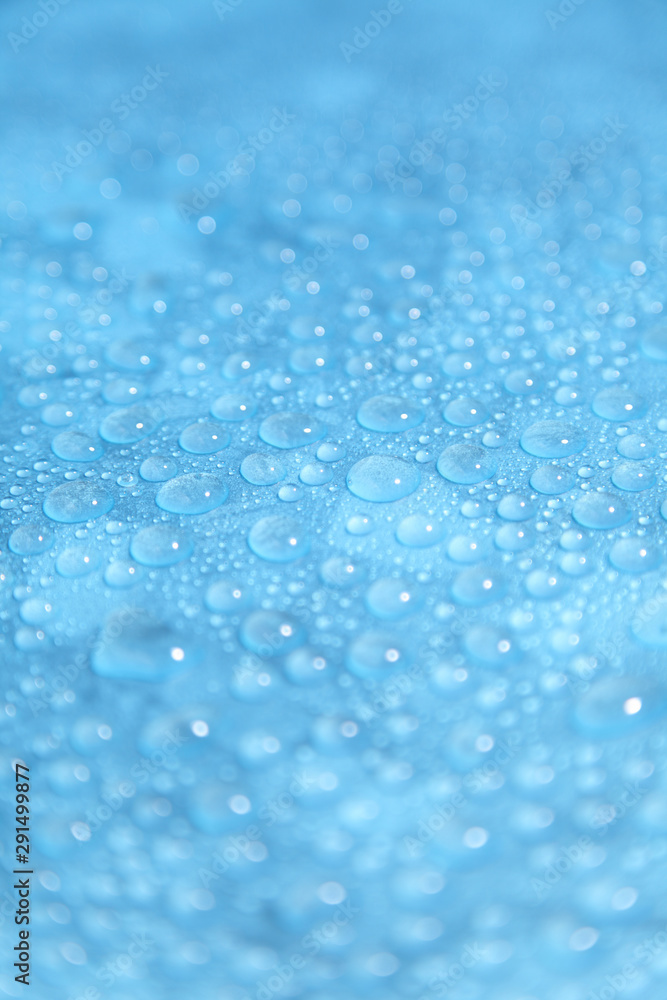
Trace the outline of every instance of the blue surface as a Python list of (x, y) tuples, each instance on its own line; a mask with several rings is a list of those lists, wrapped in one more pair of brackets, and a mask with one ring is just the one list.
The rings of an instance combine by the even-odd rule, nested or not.
[(662, 997), (667, 969), (665, 714), (667, 710), (667, 430), (665, 7), (659, 2), (447, 2), (276, 4), (261, 0), (84, 4), (9, 0), (0, 11), (4, 105), (1, 171), (2, 609), (3, 902), (0, 995), (29, 995), (12, 973), (13, 760), (19, 755), (32, 767), (32, 1000), (82, 998), (385, 1000), (601, 1000)]

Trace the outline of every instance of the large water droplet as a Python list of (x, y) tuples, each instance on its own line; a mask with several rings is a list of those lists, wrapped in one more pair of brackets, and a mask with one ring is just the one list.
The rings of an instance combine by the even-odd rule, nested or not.
[(527, 497), (517, 494), (508, 494), (501, 499), (498, 505), (497, 510), (498, 515), (506, 520), (518, 522), (530, 519), (535, 515), (535, 508), (533, 502)]
[(82, 479), (60, 485), (53, 490), (46, 498), (43, 505), (43, 511), (50, 519), (63, 523), (77, 523), (95, 519), (109, 512), (114, 504), (113, 497), (102, 486), (95, 482)]
[(264, 658), (283, 656), (302, 645), (306, 638), (304, 629), (298, 620), (288, 613), (275, 610), (259, 610), (252, 613), (245, 618), (239, 631), (239, 637), (243, 646), (250, 651)]
[(239, 422), (254, 416), (257, 408), (254, 400), (249, 396), (241, 394), (227, 394), (219, 397), (213, 402), (210, 409), (211, 415), (220, 420)]
[(629, 510), (620, 499), (609, 493), (599, 493), (595, 492), (584, 495), (575, 502), (572, 513), (575, 520), (584, 527), (601, 530), (615, 528), (627, 523), (631, 516)]
[(66, 461), (79, 462), (91, 462), (101, 457), (104, 453), (102, 446), (92, 438), (85, 434), (74, 430), (69, 430), (56, 435), (51, 444), (51, 448), (56, 456)]
[(523, 432), (520, 441), (521, 447), (529, 454), (542, 458), (563, 458), (581, 452), (585, 446), (586, 442), (583, 433), (575, 426), (566, 422), (558, 420), (545, 420), (534, 423)]
[(230, 439), (229, 433), (219, 425), (211, 422), (199, 422), (187, 426), (182, 432), (179, 438), (179, 444), (182, 449), (190, 453), (204, 455), (213, 454), (229, 445)]
[(396, 538), (402, 544), (409, 547), (421, 548), (437, 544), (441, 541), (444, 534), (444, 526), (436, 518), (421, 514), (412, 514), (402, 520), (399, 524), (396, 531)]
[(352, 466), (347, 475), (347, 485), (351, 493), (364, 500), (375, 502), (390, 502), (404, 498), (416, 490), (421, 482), (420, 471), (414, 466), (399, 457), (379, 455), (373, 455), (360, 460)]
[(139, 470), (140, 476), (145, 480), (149, 482), (164, 482), (174, 477), (178, 471), (178, 467), (175, 461), (168, 456), (158, 455), (153, 455), (145, 459), (142, 463)]
[(99, 676), (112, 679), (160, 682), (197, 664), (202, 656), (192, 645), (191, 639), (176, 632), (165, 624), (154, 619), (143, 610), (123, 608), (109, 616), (91, 655), (92, 670)]
[(639, 574), (652, 571), (660, 566), (662, 559), (659, 548), (643, 538), (636, 538), (618, 539), (613, 545), (609, 555), (610, 563), (616, 568), (624, 572)]
[(91, 549), (80, 546), (68, 548), (58, 555), (55, 566), (58, 573), (65, 578), (76, 578), (86, 575), (98, 567), (100, 560), (99, 554)]
[(128, 444), (135, 443), (147, 437), (155, 431), (163, 419), (162, 412), (158, 406), (134, 405), (121, 410), (117, 410), (105, 417), (100, 426), (99, 432), (101, 437), (108, 442), (116, 444)]
[(443, 412), (444, 418), (450, 423), (459, 427), (473, 427), (485, 421), (488, 417), (488, 411), (482, 402), (472, 397), (463, 397), (458, 399), (450, 401), (445, 408)]
[(320, 421), (305, 414), (294, 412), (282, 412), (271, 415), (262, 422), (259, 429), (259, 436), (265, 443), (281, 449), (292, 449), (302, 447), (322, 439), (327, 433), (326, 427)]
[(244, 457), (240, 467), (240, 472), (244, 479), (254, 485), (263, 486), (272, 485), (282, 480), (287, 472), (280, 458), (254, 453)]
[(643, 397), (631, 390), (625, 389), (620, 386), (611, 386), (600, 391), (595, 395), (592, 405), (593, 412), (601, 418), (612, 421), (625, 421), (643, 416), (647, 409), (647, 403)]
[(395, 672), (404, 670), (410, 662), (406, 647), (392, 636), (386, 633), (377, 631), (370, 631), (361, 634), (349, 645), (347, 653), (347, 666), (351, 673), (363, 679), (370, 678), (381, 680)]
[(392, 620), (404, 618), (419, 610), (423, 602), (423, 598), (418, 588), (413, 584), (402, 579), (382, 578), (374, 582), (369, 588), (365, 597), (367, 608), (375, 617), (386, 620)]
[(141, 529), (132, 539), (130, 545), (130, 555), (138, 562), (151, 567), (163, 567), (175, 564), (191, 555), (193, 550), (193, 541), (184, 533), (166, 524), (158, 524)]
[(361, 426), (376, 432), (399, 432), (413, 428), (419, 425), (424, 420), (424, 412), (422, 407), (413, 401), (404, 397), (389, 395), (379, 395), (366, 400), (360, 407), (357, 413), (357, 419)]
[(163, 485), (158, 492), (155, 501), (158, 507), (171, 513), (192, 515), (206, 513), (219, 507), (227, 498), (229, 491), (226, 485), (217, 477), (208, 473), (191, 473), (176, 477)]
[(611, 478), (612, 483), (617, 487), (626, 491), (637, 492), (644, 490), (654, 485), (656, 481), (656, 475), (653, 470), (636, 462), (622, 462), (616, 465), (612, 473)]
[(304, 527), (301, 523), (286, 515), (272, 515), (261, 519), (253, 525), (248, 536), (248, 544), (252, 551), (261, 558), (273, 562), (288, 562), (306, 555), (310, 547), (310, 540)]
[(14, 530), (10, 536), (8, 542), (9, 549), (13, 552), (22, 556), (35, 555), (45, 551), (49, 548), (52, 540), (52, 534), (40, 525), (24, 524)]
[(461, 442), (451, 445), (440, 454), (436, 464), (437, 469), (442, 477), (454, 483), (468, 485), (479, 483), (493, 476), (497, 470), (498, 464), (495, 454), (489, 452), (480, 446), (470, 443)]
[(530, 478), (530, 485), (538, 492), (548, 495), (558, 495), (572, 488), (574, 484), (575, 480), (574, 474), (568, 469), (557, 465), (544, 465), (533, 472)]
[(630, 434), (620, 439), (616, 450), (624, 457), (635, 460), (639, 460), (649, 458), (654, 456), (656, 452), (656, 448), (654, 443), (641, 434)]

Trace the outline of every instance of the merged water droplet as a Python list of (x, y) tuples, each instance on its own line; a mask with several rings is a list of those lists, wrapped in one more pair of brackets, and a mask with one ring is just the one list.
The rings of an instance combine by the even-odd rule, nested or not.
[(193, 543), (191, 538), (183, 532), (169, 525), (163, 524), (155, 524), (140, 530), (133, 537), (130, 544), (130, 553), (133, 559), (144, 565), (152, 567), (164, 567), (173, 565), (190, 556), (193, 551)]
[(257, 408), (255, 401), (251, 396), (238, 393), (226, 394), (219, 397), (213, 402), (210, 408), (211, 415), (218, 419), (233, 422), (239, 422), (249, 418), (255, 415)]
[(191, 638), (178, 633), (143, 610), (123, 608), (111, 614), (105, 624), (91, 655), (91, 665), (94, 672), (101, 677), (118, 680), (161, 682), (196, 665), (201, 660), (201, 654), (192, 643)]
[(308, 553), (310, 546), (310, 540), (304, 525), (288, 515), (273, 515), (262, 518), (253, 525), (248, 535), (248, 543), (251, 550), (262, 559), (273, 562), (288, 562), (302, 557)]
[(282, 480), (286, 474), (285, 466), (279, 458), (256, 453), (244, 457), (240, 467), (240, 472), (244, 479), (254, 485), (263, 486), (273, 485)]
[(30, 524), (24, 524), (14, 530), (8, 539), (8, 546), (11, 551), (21, 556), (37, 555), (45, 551), (50, 547), (53, 535), (48, 530), (38, 525)]
[(142, 463), (139, 470), (140, 476), (145, 480), (149, 482), (164, 482), (176, 476), (178, 472), (178, 467), (175, 461), (168, 456), (160, 455), (152, 455), (145, 459)]
[(498, 462), (495, 454), (478, 445), (462, 442), (451, 445), (440, 454), (436, 464), (437, 469), (442, 477), (457, 484), (470, 485), (479, 483), (490, 478), (497, 472)]
[(527, 428), (523, 433), (520, 440), (521, 447), (528, 453), (539, 458), (563, 458), (581, 452), (587, 443), (582, 431), (574, 425), (561, 420), (545, 420), (536, 422)]
[(604, 492), (586, 493), (575, 502), (572, 513), (577, 523), (584, 527), (600, 530), (615, 528), (627, 523), (631, 517), (630, 512), (624, 503), (614, 495)]
[(217, 476), (207, 473), (192, 473), (179, 476), (165, 483), (158, 492), (155, 499), (157, 506), (170, 513), (194, 515), (207, 513), (217, 508), (227, 499), (229, 492), (228, 488)]
[(69, 430), (57, 434), (51, 444), (51, 448), (55, 455), (63, 460), (75, 462), (91, 462), (101, 457), (104, 453), (102, 446), (88, 435), (74, 430)]
[(595, 414), (604, 419), (617, 422), (635, 419), (644, 415), (647, 409), (647, 404), (644, 398), (632, 390), (623, 388), (619, 386), (611, 386), (598, 392), (593, 399), (592, 408)]
[(414, 401), (403, 397), (391, 395), (378, 395), (367, 400), (361, 405), (357, 413), (357, 419), (361, 426), (376, 432), (399, 432), (413, 428), (419, 425), (424, 420), (424, 409)]
[(442, 540), (444, 533), (444, 525), (435, 518), (422, 514), (412, 514), (403, 519), (399, 524), (396, 531), (396, 538), (403, 545), (416, 548), (428, 547), (437, 544)]
[(105, 441), (115, 444), (130, 444), (135, 443), (151, 435), (158, 427), (162, 421), (163, 415), (159, 407), (146, 405), (133, 405), (123, 409), (117, 410), (105, 417), (100, 426), (99, 431), (100, 435)]
[(65, 483), (53, 489), (46, 498), (43, 504), (44, 514), (53, 520), (63, 523), (77, 523), (95, 519), (106, 514), (113, 508), (114, 502), (112, 495), (97, 482), (83, 479)]
[(187, 426), (182, 432), (179, 438), (179, 444), (182, 449), (193, 454), (204, 455), (213, 454), (229, 445), (230, 439), (228, 432), (215, 423), (209, 422), (198, 422)]
[(302, 447), (322, 439), (328, 433), (325, 425), (318, 420), (305, 414), (294, 412), (283, 412), (273, 414), (260, 423), (259, 434), (260, 438), (266, 443), (280, 449), (293, 449)]
[(393, 456), (371, 455), (355, 463), (348, 472), (346, 482), (351, 493), (364, 500), (374, 502), (390, 502), (404, 498), (415, 491), (420, 485), (421, 477), (418, 469), (403, 459)]

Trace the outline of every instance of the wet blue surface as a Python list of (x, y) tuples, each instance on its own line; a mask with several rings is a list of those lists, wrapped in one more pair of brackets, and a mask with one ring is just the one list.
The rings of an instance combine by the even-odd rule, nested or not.
[[(382, 1000), (600, 1000), (662, 997), (667, 967), (665, 716), (667, 709), (667, 401), (664, 6), (656, 2), (470, 3), (274, 4), (264, 0), (87, 4), (10, 0), (0, 10), (5, 95), (0, 165), (1, 600), (3, 809), (11, 834), (1, 859), (11, 901), (13, 760), (22, 756), (32, 770), (32, 1000), (91, 998)], [(0, 995), (23, 996), (10, 967), (15, 927), (3, 902)]]

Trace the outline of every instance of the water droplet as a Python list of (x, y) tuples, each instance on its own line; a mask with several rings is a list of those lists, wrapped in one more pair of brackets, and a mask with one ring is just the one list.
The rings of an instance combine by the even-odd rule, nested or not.
[(568, 589), (570, 584), (567, 579), (560, 577), (551, 570), (541, 569), (536, 569), (526, 576), (525, 586), (528, 593), (533, 597), (542, 600), (559, 599)]
[(57, 486), (46, 498), (43, 505), (44, 514), (53, 520), (63, 523), (77, 523), (95, 519), (108, 513), (114, 505), (113, 497), (101, 486), (95, 482), (84, 480), (78, 480)]
[(163, 418), (162, 412), (157, 406), (133, 405), (121, 410), (117, 410), (105, 417), (100, 426), (99, 431), (100, 435), (105, 441), (116, 444), (128, 444), (135, 443), (151, 435), (160, 424)]
[(616, 386), (611, 386), (598, 392), (593, 399), (592, 408), (595, 414), (604, 419), (617, 422), (635, 419), (644, 415), (647, 409), (647, 404), (644, 398), (631, 390)]
[(25, 524), (15, 529), (10, 536), (8, 542), (9, 550), (21, 556), (35, 555), (45, 551), (50, 547), (52, 540), (52, 534), (44, 528), (37, 525)]
[(418, 469), (404, 460), (395, 456), (373, 455), (356, 462), (347, 473), (347, 486), (351, 493), (364, 500), (375, 502), (389, 502), (401, 499), (414, 492), (420, 485), (421, 477)]
[(55, 566), (58, 573), (65, 578), (75, 578), (85, 576), (99, 566), (100, 558), (98, 553), (93, 550), (81, 546), (68, 548), (58, 555)]
[(259, 429), (259, 436), (266, 443), (279, 449), (292, 449), (302, 447), (322, 439), (327, 433), (326, 426), (319, 421), (305, 414), (294, 412), (282, 412), (271, 415), (262, 422)]
[(346, 457), (347, 451), (342, 445), (330, 442), (324, 442), (317, 450), (316, 455), (317, 459), (322, 462), (336, 462)]
[(295, 617), (285, 612), (274, 610), (259, 610), (253, 612), (244, 619), (239, 631), (239, 637), (243, 646), (250, 651), (264, 658), (283, 656), (302, 645), (306, 637), (303, 627)]
[(450, 559), (461, 564), (474, 564), (485, 558), (488, 553), (488, 543), (484, 540), (474, 538), (461, 535), (457, 535), (451, 539), (448, 544), (447, 553)]
[(482, 402), (472, 397), (463, 397), (458, 399), (450, 401), (445, 408), (443, 412), (444, 418), (450, 423), (459, 427), (471, 427), (476, 426), (488, 419), (488, 410)]
[(563, 458), (581, 452), (585, 446), (586, 442), (583, 433), (574, 425), (558, 420), (546, 420), (534, 423), (523, 432), (520, 441), (521, 446), (527, 453), (540, 458)]
[(404, 618), (419, 610), (423, 602), (423, 596), (415, 585), (403, 579), (383, 578), (376, 581), (371, 585), (366, 593), (365, 599), (367, 608), (375, 617), (386, 620), (394, 620)]
[(607, 739), (621, 737), (650, 725), (663, 716), (667, 708), (667, 690), (658, 680), (647, 677), (626, 676), (601, 679), (577, 700), (575, 711), (575, 719), (578, 728), (590, 737)]
[(505, 595), (507, 588), (504, 578), (496, 570), (489, 566), (475, 566), (461, 572), (453, 582), (451, 593), (453, 598), (456, 602), (466, 606), (482, 606), (499, 600)]
[(405, 646), (392, 636), (386, 633), (377, 631), (369, 631), (359, 635), (349, 644), (346, 660), (349, 671), (356, 676), (365, 679), (376, 679), (381, 680), (398, 671), (403, 671), (409, 664), (410, 660)]
[(262, 559), (273, 562), (288, 562), (303, 557), (310, 549), (310, 540), (304, 527), (300, 522), (286, 515), (272, 515), (263, 518), (256, 522), (251, 529), (248, 536), (248, 543), (251, 550)]
[(516, 552), (524, 551), (534, 543), (534, 534), (525, 525), (509, 524), (505, 524), (496, 532), (495, 539), (495, 544), (501, 551)]
[(353, 515), (348, 520), (346, 524), (346, 530), (349, 534), (357, 536), (363, 536), (367, 535), (373, 531), (373, 523), (371, 519), (364, 515)]
[(130, 553), (133, 559), (142, 564), (152, 567), (163, 567), (173, 565), (190, 556), (193, 550), (193, 542), (186, 534), (168, 525), (158, 524), (143, 528), (133, 536), (130, 545)]
[(574, 518), (580, 526), (601, 530), (615, 528), (627, 523), (631, 516), (629, 510), (621, 500), (611, 493), (587, 493), (575, 502), (572, 513)]
[(91, 667), (97, 675), (108, 679), (160, 682), (197, 664), (201, 658), (200, 652), (193, 647), (190, 638), (177, 633), (165, 624), (154, 619), (144, 610), (123, 608), (109, 616), (91, 655)]
[(101, 457), (104, 453), (102, 446), (88, 435), (74, 430), (69, 430), (56, 435), (51, 444), (51, 449), (56, 456), (66, 461), (77, 462), (91, 462)]
[(478, 445), (462, 442), (451, 445), (440, 454), (436, 464), (437, 470), (443, 478), (458, 484), (470, 485), (479, 483), (493, 476), (497, 472), (498, 464), (495, 455)]
[(656, 448), (653, 442), (639, 434), (631, 434), (621, 438), (616, 449), (623, 457), (635, 460), (639, 460), (653, 457), (656, 453)]
[(567, 491), (573, 487), (575, 480), (574, 474), (569, 469), (555, 465), (544, 465), (533, 472), (530, 478), (530, 485), (538, 492), (548, 495), (557, 495)]
[(328, 465), (310, 463), (302, 468), (299, 474), (301, 481), (307, 485), (314, 486), (324, 485), (332, 480), (333, 476), (333, 471)]
[(623, 462), (616, 465), (612, 473), (611, 478), (612, 483), (617, 487), (624, 490), (634, 492), (638, 492), (648, 488), (654, 485), (656, 481), (656, 475), (653, 470), (636, 462)]
[(158, 507), (171, 513), (192, 515), (207, 513), (217, 508), (227, 499), (229, 491), (226, 485), (222, 483), (218, 477), (208, 473), (191, 473), (179, 476), (165, 483), (158, 492), (155, 501)]
[(134, 339), (119, 339), (109, 345), (105, 353), (107, 361), (115, 367), (127, 371), (142, 373), (155, 369), (155, 352), (145, 344), (139, 345)]
[(284, 502), (296, 502), (303, 499), (304, 491), (298, 485), (292, 484), (286, 484), (278, 489), (278, 498)]
[(325, 561), (320, 570), (321, 579), (325, 584), (339, 588), (349, 588), (363, 583), (367, 575), (365, 568), (349, 558), (341, 556), (335, 556)]
[(219, 420), (238, 422), (245, 420), (255, 415), (257, 407), (255, 402), (250, 396), (241, 394), (226, 394), (217, 398), (211, 406), (210, 411), (212, 416)]
[(144, 571), (140, 566), (133, 562), (128, 560), (115, 560), (108, 565), (104, 574), (104, 579), (107, 584), (116, 589), (121, 589), (128, 588), (135, 585), (144, 575)]
[(211, 422), (200, 422), (191, 424), (184, 429), (179, 438), (179, 444), (182, 449), (193, 454), (204, 455), (213, 454), (229, 445), (230, 439), (229, 433), (219, 425)]
[(503, 629), (490, 625), (474, 625), (466, 632), (463, 643), (465, 650), (472, 659), (484, 666), (496, 668), (514, 665), (520, 658), (520, 650), (518, 645)]
[(662, 561), (660, 550), (643, 538), (628, 538), (617, 540), (612, 547), (609, 556), (610, 563), (616, 568), (624, 572), (639, 574), (651, 571), (659, 567)]
[(645, 333), (641, 340), (641, 347), (644, 353), (651, 359), (662, 362), (667, 362), (667, 327), (663, 326), (657, 326)]
[(539, 391), (541, 387), (541, 382), (535, 374), (527, 369), (518, 369), (508, 374), (504, 381), (504, 386), (507, 391), (515, 395), (524, 396), (533, 394)]
[(370, 430), (378, 432), (399, 432), (413, 428), (419, 425), (424, 420), (424, 412), (422, 407), (413, 401), (403, 397), (390, 395), (380, 395), (364, 401), (357, 412), (357, 419), (360, 425)]
[(534, 516), (535, 512), (534, 504), (529, 498), (516, 494), (508, 494), (502, 498), (498, 505), (497, 510), (498, 515), (506, 520), (513, 521), (522, 521), (530, 519)]
[(174, 477), (178, 472), (178, 466), (169, 456), (155, 455), (147, 458), (143, 461), (140, 467), (140, 475), (145, 481), (152, 482), (164, 482)]
[(209, 611), (218, 614), (234, 614), (248, 606), (251, 600), (251, 595), (249, 589), (238, 581), (228, 580), (218, 580), (209, 586), (206, 592), (205, 603)]
[(264, 486), (272, 485), (280, 481), (285, 477), (286, 471), (282, 461), (275, 457), (254, 453), (245, 457), (241, 464), (240, 471), (242, 476), (253, 485)]
[(103, 388), (102, 393), (104, 400), (109, 403), (115, 405), (128, 405), (139, 402), (147, 392), (146, 387), (139, 380), (135, 379), (116, 378), (106, 383)]
[(444, 534), (444, 525), (435, 518), (422, 514), (411, 514), (400, 522), (396, 531), (396, 538), (403, 545), (416, 548), (428, 547), (440, 543)]

